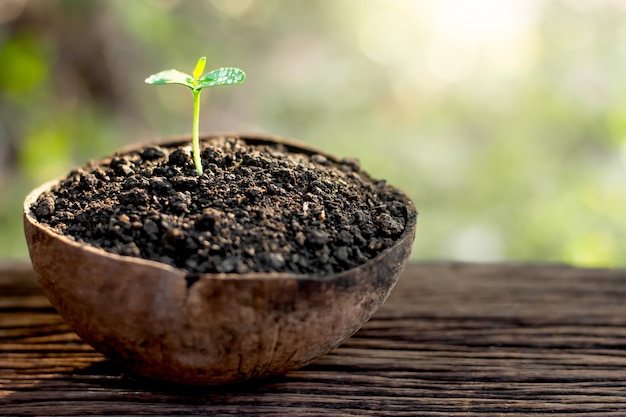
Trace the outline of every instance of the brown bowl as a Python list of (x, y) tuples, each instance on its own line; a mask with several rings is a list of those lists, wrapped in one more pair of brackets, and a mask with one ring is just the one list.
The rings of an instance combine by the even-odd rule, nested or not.
[[(158, 262), (112, 254), (61, 235), (36, 220), (30, 208), (40, 194), (55, 185), (54, 181), (33, 190), (24, 202), (25, 233), (33, 266), (40, 284), (53, 306), (80, 337), (106, 356), (147, 377), (193, 385), (220, 384), (283, 373), (301, 367), (333, 349), (353, 334), (373, 315), (390, 293), (407, 261), (415, 234), (416, 210), (409, 198), (404, 197), (407, 218), (404, 232), (394, 245), (361, 266), (331, 276), (299, 275), (284, 273), (202, 274), (191, 287), (187, 288), (186, 272)], [(309, 154), (319, 153), (336, 162), (336, 157), (294, 141), (256, 135), (239, 136), (249, 143), (282, 143), (292, 150)], [(191, 138), (180, 138), (161, 145), (189, 143)]]

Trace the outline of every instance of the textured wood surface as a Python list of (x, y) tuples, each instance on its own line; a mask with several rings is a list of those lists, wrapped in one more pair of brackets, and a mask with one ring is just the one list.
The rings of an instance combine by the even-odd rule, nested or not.
[(88, 416), (93, 415), (289, 415), (355, 416), (359, 415), (488, 416), (548, 415), (555, 416), (626, 416), (626, 271), (590, 270), (553, 266), (410, 264), (388, 301), (369, 323), (343, 346), (311, 365), (282, 377), (240, 385), (214, 388), (185, 388), (137, 378), (92, 350), (68, 329), (40, 292), (30, 269), (23, 265), (0, 266), (0, 415)]

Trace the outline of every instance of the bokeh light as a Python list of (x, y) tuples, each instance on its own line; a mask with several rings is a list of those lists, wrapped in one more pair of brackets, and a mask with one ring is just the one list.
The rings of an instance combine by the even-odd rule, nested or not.
[(585, 266), (626, 266), (626, 76), (626, 2), (619, 0), (330, 0), (153, 0), (5, 0), (0, 3), (0, 195), (0, 258), (27, 256), (20, 225), (21, 202), (27, 191), (38, 183), (67, 172), (73, 166), (109, 153), (125, 144), (189, 132), (191, 100), (188, 91), (174, 87), (153, 89), (143, 84), (144, 76), (168, 67), (191, 70), (198, 56), (207, 55), (209, 66), (237, 66), (249, 73), (246, 83), (236, 88), (211, 91), (203, 104), (201, 128), (207, 131), (256, 131), (297, 138), (341, 156), (358, 157), (369, 172), (407, 191), (420, 211), (413, 260), (565, 262)]

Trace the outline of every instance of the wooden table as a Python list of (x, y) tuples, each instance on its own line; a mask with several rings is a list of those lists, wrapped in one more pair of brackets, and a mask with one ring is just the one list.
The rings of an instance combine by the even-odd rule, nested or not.
[(626, 416), (626, 270), (589, 270), (558, 266), (441, 264), (413, 264), (408, 267), (391, 296), (375, 317), (341, 347), (309, 366), (284, 376), (237, 386), (194, 388), (167, 385), (134, 377), (81, 342), (54, 311), (39, 290), (29, 266), (20, 264), (0, 266), (0, 415), (22, 416), (39, 415), (209, 415), (213, 416), (278, 415), (329, 415), (516, 416), (520, 415), (581, 416)]

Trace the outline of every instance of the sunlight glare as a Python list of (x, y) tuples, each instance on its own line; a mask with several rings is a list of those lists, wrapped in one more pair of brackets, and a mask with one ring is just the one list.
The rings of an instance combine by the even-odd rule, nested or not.
[(493, 73), (505, 75), (522, 73), (533, 65), (536, 53), (534, 32), (540, 5), (536, 0), (474, 0), (470, 2), (462, 0), (443, 0), (428, 4), (430, 42), (428, 56), (429, 67), (434, 76), (444, 81), (453, 82), (469, 77), (482, 64)]
[(440, 0), (432, 5), (433, 32), (447, 42), (463, 45), (488, 45), (494, 42), (500, 43), (516, 39), (521, 36), (525, 36), (534, 26), (538, 9), (538, 2), (531, 0)]

